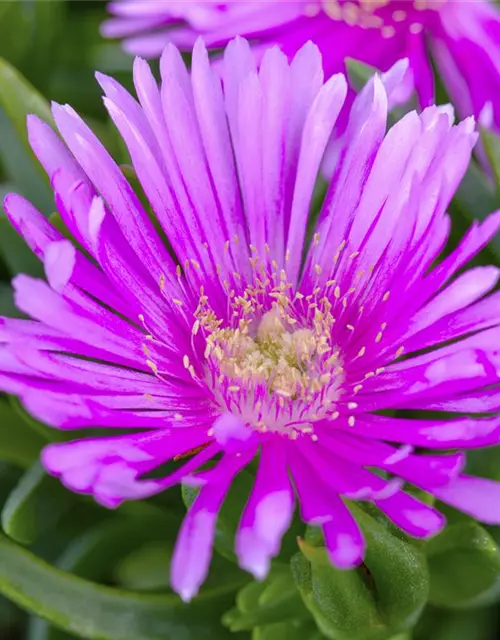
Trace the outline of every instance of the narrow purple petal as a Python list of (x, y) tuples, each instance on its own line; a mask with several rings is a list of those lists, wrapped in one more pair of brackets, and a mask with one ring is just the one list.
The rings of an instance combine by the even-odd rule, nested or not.
[(207, 439), (206, 432), (201, 428), (196, 429), (166, 429), (127, 436), (82, 440), (48, 445), (43, 451), (42, 462), (49, 473), (61, 478), (62, 482), (73, 491), (93, 495), (97, 501), (106, 506), (115, 507), (126, 499), (140, 499), (156, 493), (163, 488), (154, 480), (138, 480), (139, 476), (152, 470), (164, 462), (204, 443)]
[(254, 487), (240, 522), (236, 538), (236, 552), (241, 567), (249, 571), (258, 580), (264, 579), (269, 571), (271, 558), (278, 554), (282, 537), (290, 525), (294, 509), (294, 497), (286, 466), (285, 452), (279, 443), (267, 443), (262, 446), (259, 467)]
[(466, 513), (479, 520), (488, 524), (496, 525), (500, 525), (500, 483), (490, 480), (465, 476), (460, 476), (451, 484), (433, 491), (434, 495), (442, 501)]
[[(413, 497), (403, 492), (399, 492), (394, 495), (384, 499), (376, 501), (375, 504), (399, 527), (411, 535), (420, 538), (427, 538), (440, 532), (444, 527), (446, 522), (444, 517), (436, 510)], [(437, 493), (433, 488), (433, 494)]]
[(296, 187), (293, 198), (287, 248), (291, 256), (288, 266), (292, 282), (298, 277), (300, 264), (301, 252), (305, 234), (305, 228), (303, 221), (307, 219), (317, 175), (328, 141), (344, 103), (347, 91), (347, 86), (344, 76), (339, 74), (328, 80), (318, 93), (307, 115), (303, 129), (301, 150), (297, 170)]
[(203, 487), (187, 514), (182, 525), (174, 551), (171, 568), (171, 580), (172, 588), (181, 596), (184, 601), (189, 602), (196, 593), (207, 576), (211, 557), (217, 516), (226, 494), (235, 475), (247, 465), (254, 453), (244, 454), (239, 458), (233, 457), (223, 459), (217, 466), (218, 470), (217, 482), (209, 482)]
[(334, 566), (340, 569), (351, 569), (359, 565), (362, 561), (364, 557), (366, 546), (365, 540), (359, 527), (348, 509), (339, 498), (335, 500), (336, 506), (334, 513), (334, 520), (324, 523), (322, 527), (325, 539), (325, 543), (328, 554)]
[(49, 244), (46, 249), (45, 254), (44, 266), (47, 279), (50, 285), (56, 292), (61, 293), (72, 277), (74, 272), (76, 261), (76, 251), (72, 244), (66, 240), (60, 240)]

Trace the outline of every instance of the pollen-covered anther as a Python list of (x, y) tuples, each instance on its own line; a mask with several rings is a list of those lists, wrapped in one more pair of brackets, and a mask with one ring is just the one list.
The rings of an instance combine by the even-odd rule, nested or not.
[(147, 366), (151, 368), (151, 369), (155, 375), (158, 375), (158, 368), (155, 362), (152, 361), (148, 359), (146, 362)]
[[(216, 391), (221, 402), (233, 411), (238, 410), (249, 424), (261, 432), (280, 431), (291, 437), (298, 433), (306, 433), (307, 416), (314, 416), (314, 420), (323, 418), (336, 401), (343, 378), (343, 370), (339, 351), (331, 342), (331, 329), (335, 321), (331, 313), (332, 304), (326, 295), (319, 299), (322, 289), (317, 286), (310, 295), (295, 294), (285, 272), (275, 261), (271, 261), (272, 272), (264, 266), (254, 247), (251, 262), (255, 278), (244, 290), (230, 296), (229, 303), (233, 311), (230, 325), (225, 327), (210, 307), (207, 298), (201, 298), (195, 314), (196, 335), (202, 333), (205, 339), (204, 354), (208, 377), (220, 386)], [(294, 422), (299, 422), (300, 427), (286, 428)]]

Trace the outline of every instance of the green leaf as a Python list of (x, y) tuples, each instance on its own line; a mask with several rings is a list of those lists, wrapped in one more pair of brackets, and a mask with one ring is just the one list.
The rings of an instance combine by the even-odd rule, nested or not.
[(18, 317), (16, 318), (24, 317), (22, 313), (16, 308), (14, 301), (12, 287), (8, 284), (0, 282), (0, 315), (10, 317)]
[(361, 91), (372, 76), (380, 72), (377, 68), (354, 59), (346, 57), (345, 62), (348, 78), (352, 87), (358, 92)]
[(49, 211), (53, 206), (53, 196), (47, 178), (42, 168), (27, 145), (26, 141), (18, 135), (15, 126), (2, 107), (1, 100), (3, 95), (0, 89), (0, 170), (5, 174), (2, 178), (7, 180), (13, 191), (22, 195), (30, 201), (42, 212)]
[(43, 617), (65, 630), (91, 640), (209, 640), (231, 638), (231, 634), (219, 624), (220, 615), (231, 605), (234, 597), (232, 584), (221, 587), (196, 598), (187, 607), (178, 597), (166, 595), (142, 595), (99, 585), (65, 573), (38, 559), (30, 552), (0, 536), (0, 592), (22, 607)]
[(62, 30), (65, 25), (65, 21), (67, 10), (67, 3), (62, 0), (53, 0), (42, 2), (38, 0), (24, 0), (22, 4), (26, 5), (32, 16), (34, 27), (32, 40), (30, 46), (29, 56), (22, 68), (38, 85), (45, 87), (54, 70), (54, 66), (60, 61), (58, 47)]
[[(113, 582), (113, 574), (123, 558), (148, 541), (162, 539), (165, 545), (166, 533), (178, 528), (179, 519), (168, 512), (153, 509), (149, 512), (138, 513), (136, 517), (123, 516), (117, 511), (115, 516), (107, 519), (88, 529), (81, 535), (71, 538), (71, 542), (55, 563), (58, 568), (86, 579), (106, 583)], [(73, 637), (49, 624), (46, 620), (33, 616), (30, 622), (28, 640), (66, 640)]]
[(425, 557), (419, 548), (392, 533), (390, 528), (372, 518), (354, 505), (349, 505), (363, 530), (367, 543), (367, 551), (364, 565), (356, 570), (341, 571), (333, 567), (323, 546), (314, 546), (305, 540), (301, 544), (302, 553), (292, 559), (293, 576), (306, 605), (324, 635), (335, 640), (382, 640), (412, 627), (417, 620), (427, 600), (429, 581)]
[(137, 549), (120, 563), (115, 574), (118, 582), (121, 586), (139, 591), (150, 591), (162, 589), (169, 589), (170, 562), (172, 554), (172, 546), (165, 541), (147, 545)]
[(18, 482), (22, 472), (17, 466), (0, 460), (0, 504), (3, 504), (8, 496), (14, 488)]
[(251, 582), (239, 591), (236, 597), (236, 606), (239, 611), (243, 613), (248, 613), (258, 606), (259, 598), (266, 588), (266, 582), (251, 581)]
[(455, 194), (454, 203), (469, 225), (475, 220), (483, 220), (491, 213), (497, 210), (500, 205), (500, 200), (485, 175), (473, 160)]
[(252, 640), (321, 640), (323, 637), (315, 625), (310, 619), (305, 621), (294, 621), (278, 623), (256, 628), (252, 634)]
[(31, 23), (30, 16), (23, 9), (23, 2), (11, 2), (0, 2), (0, 56), (7, 56), (16, 63), (21, 61), (30, 45), (31, 28)]
[(10, 631), (19, 623), (22, 614), (16, 606), (4, 597), (0, 596), (0, 637), (5, 638), (11, 638)]
[(495, 446), (482, 449), (468, 451), (466, 469), (468, 474), (498, 481), (500, 481), (500, 446)]
[[(375, 67), (351, 58), (346, 58), (345, 62), (346, 66), (347, 74), (350, 84), (356, 92), (360, 92), (371, 78), (376, 74), (382, 75), (382, 71)], [(419, 109), (417, 97), (414, 93), (405, 103), (393, 105), (389, 114), (388, 121), (389, 126), (393, 126), (398, 121), (411, 111)]]
[(41, 261), (37, 258), (26, 244), (23, 239), (12, 226), (3, 212), (0, 215), (0, 252), (5, 263), (9, 271), (12, 276), (22, 273), (36, 277), (43, 277), (43, 267)]
[(500, 137), (492, 131), (485, 129), (481, 130), (481, 139), (494, 176), (497, 193), (500, 193)]
[(21, 418), (5, 400), (0, 400), (0, 459), (8, 461), (23, 467), (28, 467), (38, 459), (41, 448), (46, 444), (46, 441), (38, 434), (29, 428)]
[(168, 534), (172, 529), (177, 530), (178, 524), (178, 519), (167, 512), (158, 512), (135, 518), (121, 516), (118, 512), (114, 512), (113, 517), (106, 520), (87, 530), (80, 536), (74, 539), (57, 561), (57, 566), (66, 571), (74, 573), (81, 577), (98, 581), (111, 581), (115, 567), (120, 560), (147, 542), (168, 539)]
[(63, 631), (51, 625), (45, 620), (35, 616), (31, 616), (28, 626), (27, 633), (27, 640), (67, 640), (75, 638), (75, 635), (70, 635)]
[(460, 611), (456, 610), (452, 611), (439, 609), (429, 606), (424, 613), (414, 632), (413, 640), (492, 640), (498, 637), (498, 631), (499, 613), (496, 607), (492, 608)]
[(3, 508), (1, 516), (2, 526), (5, 532), (13, 539), (24, 544), (31, 544), (43, 533), (56, 526), (60, 518), (70, 507), (75, 498), (60, 482), (46, 473), (39, 463), (36, 463), (23, 475), (15, 488), (9, 496)]
[(17, 397), (10, 397), (10, 404), (13, 410), (16, 414), (27, 426), (30, 429), (37, 433), (47, 442), (59, 441), (66, 440), (72, 437), (71, 432), (63, 431), (53, 428), (51, 428), (39, 422), (27, 413)]
[(28, 114), (36, 114), (51, 125), (53, 121), (49, 105), (40, 94), (22, 75), (19, 71), (4, 59), (0, 57), (0, 155), (7, 174), (20, 192), (42, 210), (50, 207), (53, 200), (47, 177), (43, 169), (36, 159), (29, 145), (26, 124), (26, 118)]
[(458, 608), (481, 606), (500, 600), (500, 552), (493, 538), (480, 525), (472, 523), (459, 523), (450, 525), (438, 536), (428, 542), (428, 560), (430, 575), (430, 603), (443, 607)]
[(48, 123), (53, 125), (53, 120), (49, 104), (41, 95), (22, 75), (22, 74), (4, 59), (0, 58), (0, 85), (2, 89), (0, 92), (0, 104), (13, 124), (19, 137), (24, 141), (25, 145), (29, 148), (26, 126), (26, 118), (28, 114), (35, 114)]
[(268, 578), (262, 583), (249, 583), (239, 592), (236, 603), (237, 607), (227, 612), (223, 618), (223, 622), (232, 632), (251, 630), (256, 627), (284, 621), (309, 619), (308, 613), (302, 602), (301, 597), (291, 578), (290, 569), (286, 566), (272, 572)]
[[(472, 160), (464, 177), (456, 192), (450, 208), (453, 220), (450, 236), (450, 241), (446, 249), (447, 252), (457, 246), (470, 227), (475, 222), (485, 220), (490, 214), (500, 209), (500, 197), (495, 191), (487, 177), (474, 160)], [(500, 238), (498, 234), (491, 239), (487, 246), (479, 255), (472, 259), (470, 266), (488, 265), (500, 261)]]

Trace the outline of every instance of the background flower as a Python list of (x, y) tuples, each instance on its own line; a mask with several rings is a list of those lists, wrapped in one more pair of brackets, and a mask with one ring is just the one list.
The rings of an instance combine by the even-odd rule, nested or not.
[(410, 61), (409, 82), (413, 81), (422, 107), (433, 103), (435, 90), (430, 58), (432, 54), (446, 88), (463, 117), (472, 114), (478, 117), (487, 106), (483, 122), (500, 126), (500, 12), (490, 0), (357, 0), (310, 0), (216, 1), (186, 2), (171, 0), (118, 0), (107, 5), (113, 17), (103, 25), (104, 36), (125, 38), (124, 46), (131, 53), (153, 57), (159, 55), (168, 41), (189, 51), (199, 33), (208, 44), (217, 47), (236, 35), (247, 35), (255, 44), (254, 49), (260, 57), (267, 46), (278, 43), (288, 56), (292, 56), (308, 40), (314, 41), (321, 49), (327, 76), (344, 70), (345, 57), (355, 58), (386, 72), (398, 59), (408, 57)]

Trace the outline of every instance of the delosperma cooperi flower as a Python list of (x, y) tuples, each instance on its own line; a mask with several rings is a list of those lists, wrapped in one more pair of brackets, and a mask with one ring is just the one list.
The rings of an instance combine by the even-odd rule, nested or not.
[[(332, 563), (341, 568), (355, 567), (364, 558), (364, 538), (344, 499), (370, 501), (409, 535), (426, 538), (443, 528), (444, 516), (406, 491), (406, 482), (485, 522), (500, 524), (500, 483), (463, 475), (464, 450), (500, 443), (499, 293), (492, 293), (500, 274), (496, 267), (462, 268), (484, 247), (500, 225), (499, 213), (472, 227), (456, 249), (439, 261), (451, 227), (446, 209), (468, 165), (477, 136), (472, 118), (455, 125), (451, 108), (430, 106), (420, 114), (412, 111), (387, 131), (388, 91), (406, 74), (406, 63), (399, 63), (384, 77), (374, 76), (356, 99), (338, 149), (337, 164), (314, 229), (308, 230), (312, 200), (321, 160), (346, 98), (347, 82), (341, 73), (324, 82), (321, 54), (313, 44), (305, 45), (290, 62), (276, 47), (265, 53), (258, 71), (249, 45), (239, 38), (227, 45), (221, 69), (212, 69), (203, 43), (196, 43), (189, 75), (176, 48), (168, 46), (162, 57), (160, 87), (143, 60), (135, 60), (134, 77), (138, 102), (112, 78), (97, 75), (105, 94), (104, 102), (125, 143), (149, 205), (142, 203), (115, 162), (80, 117), (68, 106), (53, 105), (53, 115), (62, 141), (50, 126), (31, 116), (28, 125), (30, 144), (50, 177), (58, 212), (79, 246), (72, 244), (20, 195), (6, 196), (7, 217), (44, 264), (47, 282), (19, 274), (14, 281), (16, 306), (33, 319), (1, 319), (1, 389), (17, 396), (32, 415), (59, 429), (118, 428), (121, 434), (49, 444), (42, 454), (43, 465), (69, 488), (112, 508), (127, 500), (147, 498), (182, 481), (201, 488), (182, 525), (172, 563), (172, 586), (188, 601), (197, 591), (208, 571), (218, 511), (235, 476), (254, 460), (257, 464), (255, 484), (244, 509), (234, 545), (239, 563), (259, 579), (264, 577), (294, 514), (296, 498), (304, 521), (321, 527)], [(174, 473), (154, 478), (150, 472), (170, 460), (178, 460)]]

